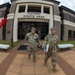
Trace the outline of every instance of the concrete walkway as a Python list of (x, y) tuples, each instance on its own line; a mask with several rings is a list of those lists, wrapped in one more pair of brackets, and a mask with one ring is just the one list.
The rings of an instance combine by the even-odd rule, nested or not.
[(43, 65), (44, 61), (43, 63), (44, 57), (44, 52), (39, 52), (41, 51), (37, 52), (37, 59), (36, 63), (33, 63), (33, 60), (31, 56), (31, 59), (28, 59), (27, 54), (25, 51), (22, 51), (14, 50), (10, 52), (0, 52), (0, 75), (75, 75), (75, 51), (73, 50), (68, 50), (60, 52), (57, 54), (57, 64), (55, 73), (53, 70), (52, 72), (52, 66), (51, 61), (49, 58), (47, 65), (48, 66), (45, 66)]
[(43, 64), (44, 54), (38, 54), (37, 57), (37, 62), (35, 63), (34, 64), (32, 60), (34, 60), (32, 58), (30, 59), (27, 58), (27, 54), (17, 54), (15, 58), (11, 64), (6, 74), (7, 75), (51, 75), (49, 74), (54, 75), (59, 75), (57, 74), (61, 75), (59, 74), (64, 75), (65, 75), (65, 74), (61, 68), (60, 68), (58, 64), (57, 65), (57, 71), (55, 72), (52, 71), (51, 61), (49, 59), (48, 64), (49, 65), (45, 66)]

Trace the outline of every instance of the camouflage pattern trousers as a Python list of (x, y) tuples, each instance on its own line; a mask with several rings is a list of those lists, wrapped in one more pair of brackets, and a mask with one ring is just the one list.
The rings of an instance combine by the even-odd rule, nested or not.
[(57, 51), (55, 50), (49, 50), (45, 55), (45, 57), (44, 62), (47, 63), (48, 59), (51, 57), (52, 66), (55, 67), (56, 65), (56, 55)]
[(37, 47), (28, 47), (30, 46), (27, 47), (28, 55), (29, 55), (33, 54), (33, 57), (35, 60), (36, 56)]

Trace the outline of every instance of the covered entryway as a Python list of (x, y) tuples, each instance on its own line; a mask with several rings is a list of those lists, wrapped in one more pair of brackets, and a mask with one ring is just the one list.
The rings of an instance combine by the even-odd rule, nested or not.
[(23, 21), (19, 21), (18, 24), (18, 39), (24, 39), (26, 34), (31, 31), (31, 27), (35, 27), (36, 28), (36, 32), (39, 36), (39, 37), (42, 41), (47, 34), (48, 34), (49, 30), (49, 23), (47, 22), (38, 22), (26, 21), (27, 22)]

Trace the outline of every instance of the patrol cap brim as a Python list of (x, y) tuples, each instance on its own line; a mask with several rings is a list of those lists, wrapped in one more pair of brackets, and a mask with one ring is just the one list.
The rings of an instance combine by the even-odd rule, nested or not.
[(57, 30), (55, 29), (57, 28), (53, 27), (49, 30)]

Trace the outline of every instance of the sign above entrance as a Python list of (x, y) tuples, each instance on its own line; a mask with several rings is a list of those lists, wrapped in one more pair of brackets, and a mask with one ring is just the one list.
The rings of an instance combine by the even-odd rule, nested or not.
[(25, 15), (22, 17), (27, 18), (39, 18), (44, 19), (44, 16), (36, 15)]

